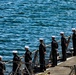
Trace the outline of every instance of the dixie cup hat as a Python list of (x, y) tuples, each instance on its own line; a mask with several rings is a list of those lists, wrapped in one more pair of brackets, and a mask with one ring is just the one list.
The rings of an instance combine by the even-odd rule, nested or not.
[(52, 36), (52, 38), (55, 38), (55, 36)]
[(43, 40), (43, 38), (39, 38), (39, 40)]
[(25, 48), (29, 49), (29, 46), (25, 46)]
[(16, 50), (11, 52), (15, 53), (18, 53)]
[(60, 34), (64, 34), (64, 32), (60, 32)]
[(72, 31), (75, 31), (75, 28), (72, 28)]

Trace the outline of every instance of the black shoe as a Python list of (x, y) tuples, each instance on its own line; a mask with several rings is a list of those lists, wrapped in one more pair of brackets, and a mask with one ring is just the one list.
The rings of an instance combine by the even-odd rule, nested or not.
[(39, 71), (42, 72), (44, 72), (44, 70)]
[(44, 68), (44, 70), (45, 72), (46, 68)]
[(55, 67), (55, 65), (50, 66), (53, 67)]

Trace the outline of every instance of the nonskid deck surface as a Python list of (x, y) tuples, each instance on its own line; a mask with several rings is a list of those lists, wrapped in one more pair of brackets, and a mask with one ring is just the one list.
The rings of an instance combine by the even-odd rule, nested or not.
[[(74, 65), (76, 65), (76, 56), (72, 56), (74, 57), (67, 58), (67, 61), (58, 63), (58, 65), (54, 67), (50, 67), (45, 71), (40, 73), (34, 74), (37, 75), (69, 75), (71, 71), (72, 70)], [(74, 75), (74, 74), (73, 73), (73, 75)]]

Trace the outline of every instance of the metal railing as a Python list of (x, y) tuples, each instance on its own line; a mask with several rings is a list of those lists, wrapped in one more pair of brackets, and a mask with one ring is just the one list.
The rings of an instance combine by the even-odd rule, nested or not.
[(70, 71), (69, 75), (76, 75), (76, 65), (75, 65), (71, 67), (71, 73)]
[[(39, 50), (36, 50), (32, 52), (32, 55), (33, 55), (33, 60), (32, 60), (32, 68), (36, 65), (40, 65), (38, 60), (38, 52), (39, 52)], [(23, 65), (24, 65), (24, 61), (21, 61), (19, 65), (21, 65), (21, 66), (18, 66), (18, 68), (17, 68), (18, 69), (18, 68), (21, 68), (21, 71), (20, 72), (21, 72), (21, 75), (23, 75), (24, 71), (23, 71), (23, 68), (24, 66)], [(5, 62), (5, 64), (12, 63), (13, 62), (13, 60), (7, 61), (7, 62)], [(31, 75), (28, 69), (27, 69), (26, 65), (25, 67), (29, 75)], [(51, 44), (46, 45), (46, 48), (50, 47), (51, 48)], [(9, 73), (9, 75), (12, 75), (13, 72), (12, 71)], [(49, 54), (48, 59), (50, 59), (50, 54)], [(57, 42), (60, 43), (61, 40), (59, 40)], [(20, 57), (22, 59), (24, 58), (24, 56)], [(70, 36), (65, 38), (68, 39)], [(68, 45), (69, 45), (70, 42), (70, 39)], [(75, 68), (75, 72), (76, 72), (76, 68)], [(49, 51), (51, 51), (51, 49)], [(71, 73), (69, 75), (71, 75)], [(16, 75), (15, 73), (14, 75)], [(35, 74), (33, 73), (33, 74)], [(60, 45), (60, 44), (59, 44)], [(50, 53), (50, 52), (49, 52)], [(32, 69), (33, 70), (33, 69)], [(5, 71), (6, 72), (6, 71)], [(17, 72), (16, 72), (17, 73)], [(76, 75), (76, 74), (75, 75)]]

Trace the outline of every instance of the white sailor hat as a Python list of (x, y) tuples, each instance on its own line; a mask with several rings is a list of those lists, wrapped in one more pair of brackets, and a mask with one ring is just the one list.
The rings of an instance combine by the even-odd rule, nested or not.
[(2, 58), (2, 56), (0, 54), (0, 58)]
[(70, 48), (72, 50), (75, 48)]
[(64, 32), (60, 32), (60, 34), (64, 34)]
[(55, 36), (52, 36), (52, 38), (55, 38)]
[(14, 53), (19, 53), (16, 51), (11, 51)]
[(29, 49), (29, 46), (25, 46), (25, 48)]
[(43, 40), (43, 38), (39, 38), (39, 40)]
[(75, 28), (72, 28), (72, 31), (75, 31)]

